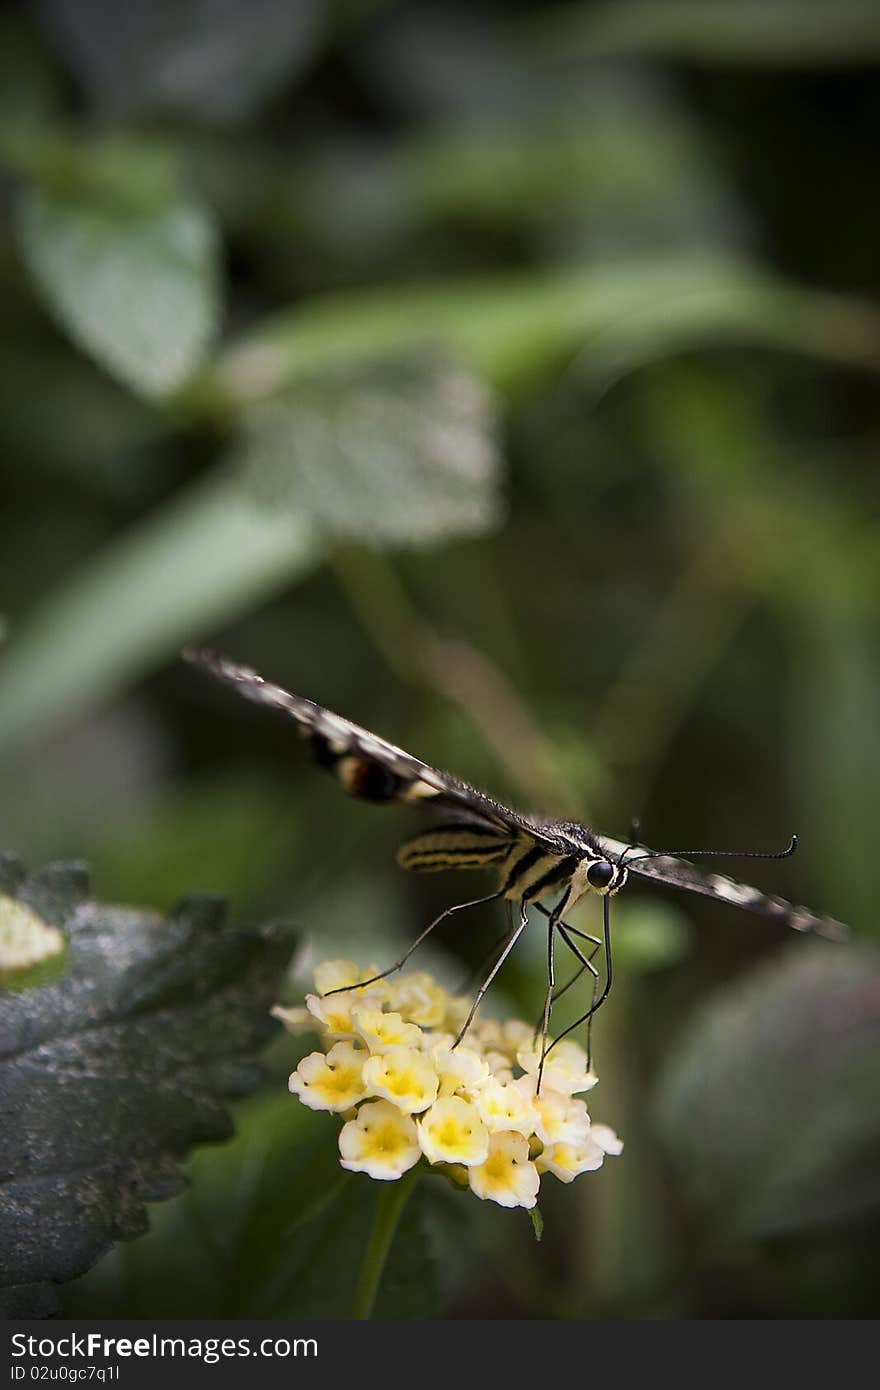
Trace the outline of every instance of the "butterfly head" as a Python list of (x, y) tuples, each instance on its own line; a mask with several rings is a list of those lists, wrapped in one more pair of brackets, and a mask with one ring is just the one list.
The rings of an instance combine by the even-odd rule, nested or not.
[(626, 867), (606, 858), (584, 861), (584, 889), (606, 896), (616, 893), (625, 884), (628, 875)]

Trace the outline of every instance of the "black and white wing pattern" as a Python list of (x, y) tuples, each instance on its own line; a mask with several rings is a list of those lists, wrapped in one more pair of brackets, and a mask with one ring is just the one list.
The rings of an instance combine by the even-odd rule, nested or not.
[(635, 849), (618, 840), (599, 835), (595, 838), (602, 849), (614, 862), (627, 852), (626, 865), (628, 873), (673, 888), (693, 892), (773, 919), (798, 931), (809, 931), (831, 940), (844, 941), (849, 939), (849, 928), (834, 919), (818, 916), (805, 907), (796, 906), (781, 898), (767, 895), (753, 887), (736, 881), (725, 875), (704, 872), (688, 861), (670, 856), (639, 858), (639, 848)]
[(544, 822), (524, 816), (447, 773), (425, 763), (390, 742), (314, 702), (268, 682), (251, 669), (210, 650), (187, 648), (182, 654), (184, 659), (237, 689), (247, 699), (280, 711), (296, 721), (317, 762), (332, 771), (348, 794), (376, 803), (395, 802), (455, 815), (457, 819), (490, 828), (507, 842), (529, 839), (549, 855), (574, 855), (595, 852), (591, 835), (584, 828), (560, 822)]
[[(422, 871), (493, 866), (502, 870), (505, 896), (537, 901), (544, 891), (558, 889), (591, 864), (598, 865), (598, 877), (585, 880), (599, 891), (616, 892), (630, 874), (671, 887), (693, 892), (772, 918), (799, 931), (810, 931), (833, 940), (848, 939), (846, 926), (719, 874), (702, 872), (687, 860), (668, 856), (643, 857), (651, 852), (599, 834), (577, 823), (531, 818), (500, 803), (470, 785), (422, 761), (370, 731), (312, 701), (266, 681), (257, 672), (209, 650), (187, 648), (183, 658), (239, 691), (246, 699), (277, 710), (296, 721), (318, 764), (332, 771), (348, 794), (377, 803), (400, 803), (439, 812), (443, 825), (404, 844), (397, 857), (404, 868)], [(582, 881), (577, 896), (586, 888)]]

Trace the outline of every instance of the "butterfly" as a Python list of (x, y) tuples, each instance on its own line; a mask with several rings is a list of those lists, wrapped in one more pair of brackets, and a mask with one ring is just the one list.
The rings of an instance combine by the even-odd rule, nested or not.
[[(631, 876), (695, 893), (771, 918), (794, 929), (840, 941), (848, 938), (848, 929), (841, 923), (717, 873), (705, 873), (680, 856), (713, 853), (708, 851), (658, 851), (603, 835), (580, 823), (525, 816), (334, 712), (267, 681), (251, 669), (210, 650), (186, 648), (182, 657), (252, 701), (278, 710), (295, 720), (317, 763), (332, 772), (348, 794), (375, 803), (398, 803), (433, 812), (436, 824), (400, 845), (398, 861), (403, 868), (421, 873), (455, 869), (489, 869), (497, 874), (497, 889), (489, 895), (449, 907), (423, 930), (401, 958), (375, 980), (398, 971), (438, 924), (453, 913), (499, 899), (507, 900), (511, 923), (494, 954), (491, 971), (482, 982), (456, 1044), (463, 1037), (483, 997), (526, 926), (528, 906), (533, 906), (548, 919), (548, 984), (541, 1024), (545, 1056), (565, 1035), (591, 1019), (610, 992), (613, 976), (609, 904)], [(591, 1008), (547, 1046), (552, 1005), (587, 970), (593, 977)], [(564, 913), (587, 894), (599, 895), (603, 903), (603, 939), (591, 935), (565, 921)], [(579, 963), (577, 973), (558, 991), (555, 982), (554, 949), (557, 936)], [(771, 853), (744, 851), (741, 857), (786, 858), (796, 850), (795, 835), (786, 850)], [(604, 954), (604, 982), (592, 960), (601, 947)], [(556, 897), (555, 905), (549, 908), (543, 899)]]

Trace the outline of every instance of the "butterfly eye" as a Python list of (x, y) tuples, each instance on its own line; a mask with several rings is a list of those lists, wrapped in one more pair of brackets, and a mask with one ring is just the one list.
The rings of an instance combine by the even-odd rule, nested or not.
[(587, 880), (593, 888), (607, 888), (613, 879), (615, 872), (614, 866), (607, 861), (597, 861), (591, 864), (587, 872)]

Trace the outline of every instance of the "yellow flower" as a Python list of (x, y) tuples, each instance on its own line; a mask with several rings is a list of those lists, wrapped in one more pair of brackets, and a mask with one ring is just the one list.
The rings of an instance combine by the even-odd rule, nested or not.
[(328, 1035), (337, 1038), (356, 1038), (357, 1032), (353, 1016), (354, 1009), (379, 1006), (382, 1001), (382, 993), (370, 987), (348, 989), (338, 994), (330, 994), (324, 997), (314, 994), (306, 994), (306, 1007), (311, 1014), (322, 1026)]
[[(564, 1039), (545, 1058), (542, 1075), (542, 1085), (569, 1095), (589, 1090), (596, 1085), (598, 1078), (586, 1069), (586, 1053), (577, 1043)], [(517, 1060), (526, 1073), (537, 1075), (541, 1061), (541, 1046), (540, 1041), (523, 1043), (517, 1051)]]
[(470, 1166), (485, 1163), (489, 1149), (489, 1134), (475, 1106), (458, 1096), (447, 1096), (437, 1099), (418, 1122), (419, 1140), (422, 1151), (431, 1164), (441, 1162)]
[(290, 1089), (309, 1107), (346, 1115), (339, 1141), (342, 1166), (382, 1180), (394, 1180), (423, 1159), (479, 1197), (507, 1207), (534, 1207), (543, 1172), (567, 1183), (622, 1151), (622, 1143), (607, 1125), (592, 1125), (586, 1104), (577, 1095), (596, 1084), (582, 1048), (571, 1039), (562, 1040), (546, 1058), (538, 1093), (541, 1041), (523, 1020), (475, 1019), (461, 1045), (456, 1042), (470, 1010), (470, 1000), (447, 994), (425, 971), (367, 985), (377, 969), (339, 959), (316, 967), (316, 994), (307, 995), (305, 1010), (277, 1007), (272, 1011), (291, 1031), (318, 1030), (327, 1050), (304, 1057), (289, 1080)]
[[(379, 973), (377, 968), (371, 967), (363, 969), (351, 960), (330, 960), (317, 965), (314, 972), (315, 988), (319, 994), (324, 995), (333, 990), (360, 986), (365, 981)], [(377, 988), (385, 983), (378, 981), (370, 988)]]
[(347, 1111), (370, 1093), (363, 1080), (363, 1065), (368, 1053), (356, 1049), (352, 1043), (343, 1041), (336, 1044), (326, 1055), (316, 1051), (302, 1059), (289, 1079), (289, 1088), (310, 1108), (335, 1112)]
[(586, 1139), (592, 1126), (585, 1102), (543, 1085), (539, 1094), (534, 1094), (536, 1078), (529, 1077), (532, 1087), (532, 1103), (537, 1115), (535, 1133), (546, 1146), (556, 1143), (577, 1143)]
[(366, 1044), (371, 1052), (383, 1052), (394, 1046), (419, 1047), (422, 1035), (417, 1025), (405, 1022), (398, 1012), (384, 1012), (378, 1008), (355, 1005), (351, 1012), (353, 1023), (358, 1035)]
[(430, 1059), (416, 1049), (403, 1046), (391, 1046), (385, 1052), (373, 1055), (364, 1063), (363, 1078), (369, 1092), (388, 1100), (404, 1113), (417, 1113), (428, 1108), (437, 1097), (439, 1082), (436, 1069)]
[(396, 1180), (417, 1163), (421, 1156), (416, 1126), (412, 1119), (387, 1101), (380, 1100), (362, 1105), (355, 1118), (344, 1124), (339, 1137), (339, 1147), (342, 1167), (350, 1171), (363, 1172), (377, 1180)]
[(464, 1046), (453, 1049), (445, 1044), (434, 1048), (431, 1053), (439, 1078), (439, 1090), (441, 1095), (467, 1094), (489, 1079), (490, 1071), (488, 1064), (479, 1054)]
[(588, 1132), (586, 1137), (573, 1143), (560, 1142), (551, 1145), (543, 1150), (535, 1161), (539, 1172), (550, 1172), (564, 1182), (568, 1183), (581, 1173), (598, 1169), (604, 1161), (605, 1153)]
[(520, 1133), (502, 1131), (491, 1135), (488, 1156), (483, 1164), (469, 1168), (468, 1175), (470, 1189), (481, 1199), (493, 1201), (505, 1207), (532, 1207), (536, 1204), (540, 1178), (535, 1164), (529, 1160), (528, 1140)]
[(308, 1009), (303, 1006), (288, 1007), (280, 1005), (274, 1005), (270, 1011), (271, 1016), (279, 1020), (288, 1032), (296, 1036), (304, 1033), (316, 1031), (313, 1017)]
[(419, 971), (400, 977), (389, 985), (389, 1000), (391, 1007), (400, 1013), (404, 1019), (425, 1028), (437, 1027), (444, 1022), (448, 997), (446, 991), (436, 984), (428, 971)]
[(516, 1081), (505, 1082), (492, 1077), (481, 1086), (474, 1096), (474, 1102), (485, 1125), (491, 1132), (506, 1131), (515, 1131), (526, 1137), (535, 1131), (537, 1118), (529, 1091)]
[(590, 1132), (592, 1140), (601, 1147), (608, 1156), (619, 1156), (623, 1151), (623, 1143), (612, 1128), (603, 1124), (592, 1125)]

